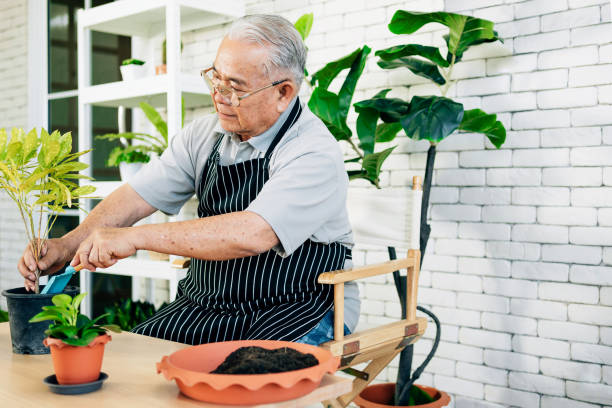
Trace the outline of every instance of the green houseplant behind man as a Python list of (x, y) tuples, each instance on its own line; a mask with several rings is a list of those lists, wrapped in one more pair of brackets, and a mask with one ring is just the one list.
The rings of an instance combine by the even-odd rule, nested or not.
[[(351, 256), (352, 236), (346, 209), (347, 178), (339, 145), (325, 126), (297, 97), (305, 67), (306, 51), (300, 36), (291, 23), (282, 17), (267, 15), (251, 15), (235, 21), (222, 41), (213, 65), (202, 71), (203, 81), (211, 88), (216, 113), (194, 121), (175, 137), (162, 156), (150, 162), (129, 182), (116, 190), (98, 205), (78, 228), (59, 239), (50, 240), (38, 265), (47, 275), (56, 272), (69, 260), (73, 266), (81, 263), (87, 269), (106, 268), (141, 249), (185, 256), (193, 258), (188, 274), (179, 284), (177, 299), (157, 314), (133, 329), (138, 333), (190, 344), (240, 339), (276, 339), (320, 344), (333, 336), (333, 295), (331, 286), (318, 285), (317, 278), (321, 272), (345, 268)], [(135, 222), (159, 210), (174, 215), (195, 192), (199, 201), (197, 220), (131, 227)], [(352, 330), (358, 321), (359, 305), (356, 285), (346, 289), (346, 331)], [(18, 267), (29, 288), (33, 286), (32, 274), (37, 267), (27, 247)]]

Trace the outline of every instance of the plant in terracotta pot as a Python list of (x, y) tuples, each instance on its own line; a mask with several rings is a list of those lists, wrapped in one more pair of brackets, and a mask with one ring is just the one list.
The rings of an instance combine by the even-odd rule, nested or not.
[[(164, 39), (162, 43), (162, 59), (161, 64), (156, 66), (155, 69), (155, 74), (158, 75), (166, 74), (167, 72), (167, 65), (166, 67), (167, 56), (166, 58), (167, 52), (166, 39)], [(182, 52), (183, 48), (183, 44), (181, 40), (180, 45), (180, 51)]]
[(96, 323), (107, 316), (106, 313), (92, 320), (79, 312), (79, 306), (86, 294), (82, 293), (73, 298), (66, 294), (59, 294), (52, 297), (53, 306), (43, 306), (42, 311), (29, 320), (33, 323), (51, 320), (53, 322), (45, 332), (48, 337), (44, 339), (44, 344), (50, 348), (56, 377), (59, 384), (79, 384), (91, 382), (97, 380), (100, 374), (105, 344), (111, 340), (111, 336), (106, 331), (121, 332), (119, 326), (110, 324), (102, 325)]
[[(379, 188), (380, 167), (395, 147), (377, 151), (376, 143), (392, 142), (401, 130), (412, 139), (429, 141), (424, 181), (421, 211), (420, 246), (422, 264), (431, 229), (427, 221), (428, 210), (437, 145), (447, 137), (457, 132), (482, 133), (498, 149), (505, 142), (506, 130), (495, 114), (489, 114), (479, 109), (465, 110), (463, 105), (447, 97), (447, 93), (455, 81), (452, 77), (453, 67), (460, 62), (467, 48), (488, 42), (501, 41), (491, 21), (458, 14), (441, 12), (426, 13), (398, 10), (388, 26), (393, 34), (412, 34), (426, 24), (437, 23), (447, 27), (449, 33), (444, 35), (445, 49), (417, 44), (398, 45), (374, 52), (380, 59), (377, 64), (384, 69), (408, 68), (413, 74), (429, 79), (439, 87), (439, 95), (412, 97), (409, 101), (386, 97), (391, 89), (382, 90), (371, 98), (352, 104), (358, 114), (356, 125), (358, 144), (352, 140), (352, 133), (347, 124), (348, 112), (357, 81), (362, 72), (370, 48), (365, 46), (344, 57), (330, 63), (312, 76), (308, 83), (314, 87), (308, 106), (327, 126), (336, 139), (346, 141), (356, 155), (344, 162), (357, 167), (348, 170), (350, 180), (362, 178)], [(401, 352), (397, 383), (376, 387), (374, 393), (367, 390), (357, 400), (361, 406), (446, 406), (450, 401), (447, 394), (432, 388), (413, 385), (436, 352), (440, 336), (440, 323), (434, 313), (418, 305), (417, 309), (426, 314), (434, 321), (437, 330), (432, 348), (422, 364), (412, 372), (413, 346), (408, 346)], [(406, 278), (395, 271), (394, 278), (401, 304), (405, 304)], [(332, 81), (344, 68), (349, 71), (337, 94), (327, 90)], [(305, 40), (312, 22), (304, 16), (295, 24)], [(384, 394), (378, 405), (371, 405), (364, 397), (377, 395)], [(390, 258), (395, 258), (395, 248), (389, 247)], [(299, 30), (299, 22), (308, 29)]]
[[(439, 95), (413, 96), (410, 101), (387, 97), (388, 89), (381, 91), (372, 98), (354, 104), (359, 115), (357, 122), (365, 123), (369, 128), (376, 128), (379, 120), (389, 128), (402, 129), (408, 137), (417, 140), (427, 140), (430, 144), (426, 162), (421, 212), (420, 249), (424, 256), (431, 229), (427, 221), (428, 207), (437, 145), (447, 137), (457, 132), (477, 133), (484, 134), (496, 148), (500, 148), (506, 137), (506, 130), (495, 114), (489, 114), (479, 109), (466, 110), (462, 104), (447, 97), (447, 93), (455, 81), (452, 76), (454, 66), (460, 62), (466, 50), (473, 46), (488, 42), (501, 41), (491, 21), (458, 14), (442, 12), (411, 12), (400, 10), (394, 14), (388, 27), (394, 34), (412, 34), (426, 24), (437, 23), (448, 28), (448, 34), (443, 36), (446, 43), (446, 50), (418, 44), (399, 45), (374, 52), (380, 59), (377, 64), (384, 69), (406, 68), (416, 75), (429, 79), (439, 87)], [(430, 407), (447, 405), (450, 401), (445, 393), (425, 387), (418, 388), (414, 384), (435, 352), (440, 337), (440, 324), (437, 318), (428, 310), (418, 306), (419, 310), (429, 315), (435, 321), (437, 332), (432, 349), (422, 365), (412, 372), (413, 347), (409, 346), (401, 351), (397, 382), (387, 387), (388, 395), (384, 404), (398, 406), (420, 405)], [(395, 273), (395, 282), (402, 305), (405, 300), (406, 280)], [(368, 394), (367, 388), (359, 399), (363, 402)], [(386, 140), (394, 139), (394, 135)]]
[[(89, 166), (84, 163), (78, 162), (78, 158), (89, 151), (72, 153), (72, 137), (70, 132), (63, 134), (56, 130), (50, 134), (44, 129), (38, 131), (33, 129), (27, 133), (22, 128), (13, 128), (10, 133), (10, 138), (5, 129), (0, 129), (0, 189), (16, 204), (25, 227), (26, 237), (31, 246), (31, 251), (37, 264), (45, 247), (47, 237), (58, 215), (64, 212), (66, 208), (80, 208), (77, 199), (86, 198), (95, 191), (95, 187), (84, 185), (78, 186), (78, 179), (91, 179), (78, 173)], [(48, 353), (48, 349), (42, 345), (45, 326), (40, 324), (29, 324), (28, 320), (45, 305), (50, 305), (52, 295), (39, 293), (39, 278), (42, 272), (37, 269), (35, 273), (36, 281), (34, 293), (30, 293), (23, 287), (5, 290), (1, 293), (7, 298), (13, 352), (21, 354), (39, 354)], [(73, 294), (78, 293), (78, 288), (70, 287), (64, 291)]]

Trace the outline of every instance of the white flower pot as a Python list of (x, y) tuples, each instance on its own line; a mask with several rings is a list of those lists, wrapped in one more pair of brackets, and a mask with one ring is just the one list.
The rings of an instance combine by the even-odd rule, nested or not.
[(128, 81), (143, 78), (147, 76), (147, 71), (146, 64), (144, 65), (128, 64), (130, 65), (121, 65), (120, 68), (122, 78), (124, 81)]
[(126, 182), (130, 179), (140, 170), (144, 163), (131, 163), (121, 162), (120, 164), (119, 162), (119, 167), (121, 179), (122, 181)]

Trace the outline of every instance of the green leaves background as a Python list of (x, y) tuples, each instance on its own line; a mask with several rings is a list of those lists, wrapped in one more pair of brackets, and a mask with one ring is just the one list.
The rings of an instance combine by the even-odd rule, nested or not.
[[(377, 143), (391, 142), (402, 129), (408, 137), (418, 140), (427, 140), (434, 146), (456, 131), (482, 133), (498, 148), (505, 142), (506, 130), (495, 114), (488, 114), (478, 109), (466, 111), (461, 103), (453, 101), (445, 96), (452, 82), (452, 72), (455, 64), (461, 61), (463, 54), (471, 47), (482, 43), (501, 40), (490, 21), (469, 16), (443, 12), (424, 13), (398, 10), (389, 23), (389, 30), (396, 34), (411, 34), (428, 24), (434, 23), (444, 25), (449, 31), (444, 37), (447, 45), (446, 50), (431, 46), (419, 44), (398, 45), (376, 51), (378, 66), (386, 70), (406, 68), (415, 75), (426, 78), (439, 86), (441, 96), (415, 96), (408, 101), (386, 97), (392, 89), (384, 89), (371, 98), (353, 104), (358, 115), (356, 125), (358, 145), (353, 142), (353, 134), (347, 123), (347, 119), (358, 80), (363, 73), (366, 61), (371, 49), (366, 45), (341, 58), (328, 63), (310, 77), (309, 84), (313, 87), (308, 106), (324, 123), (337, 140), (347, 142), (358, 156), (347, 159), (346, 163), (359, 163), (361, 168), (348, 170), (350, 179), (363, 178), (379, 188), (380, 167), (392, 151), (393, 147), (376, 152)], [(303, 39), (307, 37), (313, 23), (312, 13), (301, 17), (295, 24)], [(329, 90), (330, 84), (346, 70), (347, 74), (337, 94)]]

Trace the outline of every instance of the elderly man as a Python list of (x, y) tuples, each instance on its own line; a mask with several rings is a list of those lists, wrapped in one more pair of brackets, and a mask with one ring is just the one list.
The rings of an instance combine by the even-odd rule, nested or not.
[[(170, 146), (159, 159), (153, 160), (132, 179), (101, 202), (78, 228), (59, 239), (50, 240), (38, 267), (47, 273), (56, 273), (70, 258), (73, 266), (79, 264), (90, 270), (107, 267), (141, 249), (193, 257), (187, 276), (179, 283), (177, 299), (150, 319), (133, 329), (138, 333), (190, 344), (240, 339), (278, 339), (318, 344), (333, 338), (333, 295), (331, 287), (317, 284), (317, 277), (322, 272), (344, 268), (351, 255), (352, 237), (346, 210), (347, 178), (339, 145), (323, 124), (298, 98), (305, 65), (306, 51), (301, 38), (290, 22), (279, 16), (255, 15), (242, 18), (233, 23), (219, 48), (214, 64), (201, 73), (213, 96), (216, 113), (194, 121), (173, 139)], [(159, 210), (174, 215), (195, 193), (199, 201), (197, 220), (131, 227), (135, 222)], [(346, 293), (346, 331), (352, 330), (357, 323), (359, 308), (356, 286), (348, 286)], [(35, 263), (27, 248), (18, 266), (27, 286), (32, 288)]]

